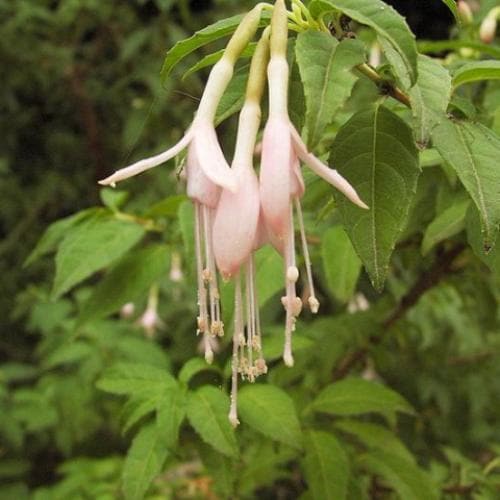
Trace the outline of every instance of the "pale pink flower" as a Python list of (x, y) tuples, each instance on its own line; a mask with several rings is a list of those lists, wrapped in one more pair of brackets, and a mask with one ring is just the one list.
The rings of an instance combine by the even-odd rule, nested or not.
[(260, 187), (261, 201), (265, 225), (267, 226), (271, 242), (282, 253), (285, 263), (286, 296), (281, 299), (286, 312), (285, 341), (283, 358), (286, 365), (293, 366), (293, 361), (291, 341), (296, 319), (302, 308), (302, 302), (296, 293), (296, 284), (299, 274), (296, 264), (295, 253), (294, 206), (297, 213), (305, 261), (310, 296), (308, 300), (312, 312), (318, 312), (319, 304), (315, 294), (301, 208), (299, 200), (304, 192), (304, 184), (300, 168), (299, 160), (307, 164), (314, 172), (340, 191), (354, 203), (363, 208), (368, 208), (361, 200), (352, 186), (335, 170), (328, 167), (309, 151), (291, 122), (288, 113), (288, 93), (289, 73), (286, 52), (288, 34), (286, 8), (283, 0), (276, 0), (272, 21), (271, 50), (271, 57), (268, 67), (269, 99), (269, 118), (264, 130), (260, 176)]

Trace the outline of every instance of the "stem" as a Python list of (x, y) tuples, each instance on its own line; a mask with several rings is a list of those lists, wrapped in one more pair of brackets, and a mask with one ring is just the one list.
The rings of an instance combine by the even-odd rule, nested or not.
[(394, 84), (380, 76), (377, 71), (367, 64), (364, 63), (356, 67), (363, 75), (367, 77), (375, 83), (380, 89), (409, 108), (411, 108), (411, 104), (409, 96), (396, 86)]

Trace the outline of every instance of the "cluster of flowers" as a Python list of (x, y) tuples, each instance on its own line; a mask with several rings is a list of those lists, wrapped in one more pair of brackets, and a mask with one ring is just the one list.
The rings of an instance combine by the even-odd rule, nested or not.
[[(272, 244), (284, 258), (286, 296), (282, 298), (286, 319), (283, 359), (287, 366), (293, 366), (292, 335), (296, 318), (301, 312), (302, 302), (295, 292), (299, 273), (296, 264), (294, 215), (298, 220), (306, 267), (309, 295), (308, 304), (312, 312), (317, 312), (319, 304), (315, 294), (300, 202), (305, 189), (300, 167), (300, 160), (360, 207), (367, 208), (350, 184), (337, 172), (324, 164), (309, 151), (291, 122), (288, 113), (288, 94), (289, 70), (286, 57), (288, 34), (287, 11), (283, 0), (277, 0), (274, 5), (259, 4), (245, 16), (229, 42), (222, 57), (212, 69), (193, 122), (183, 137), (175, 146), (156, 156), (142, 160), (113, 174), (99, 183), (111, 185), (165, 162), (187, 148), (186, 166), (187, 194), (194, 204), (198, 305), (197, 332), (203, 335), (206, 361), (211, 362), (213, 358), (211, 339), (224, 333), (216, 271), (226, 280), (235, 280), (235, 299), (230, 420), (235, 427), (238, 423), (237, 410), (238, 375), (251, 381), (268, 371), (263, 356), (255, 278), (254, 251), (268, 243)], [(240, 114), (234, 157), (230, 168), (218, 142), (214, 124), (217, 106), (232, 76), (235, 62), (257, 31), (263, 8), (273, 8), (271, 25), (263, 31), (252, 59), (244, 104)], [(259, 179), (254, 171), (253, 160), (261, 122), (261, 101), (267, 81), (269, 93), (269, 116), (263, 132)]]

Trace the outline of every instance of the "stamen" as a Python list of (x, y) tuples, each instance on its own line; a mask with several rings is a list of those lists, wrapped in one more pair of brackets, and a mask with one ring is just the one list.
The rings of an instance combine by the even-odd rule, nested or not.
[(249, 268), (247, 263), (245, 275), (245, 285), (246, 321), (247, 344), (248, 376), (250, 382), (254, 382), (255, 378), (252, 370), (253, 366), (253, 321), (251, 301), (250, 278)]
[(239, 423), (237, 412), (237, 397), (238, 379), (239, 363), (238, 354), (240, 346), (240, 337), (243, 333), (242, 305), (241, 282), (239, 272), (235, 278), (235, 299), (234, 326), (233, 339), (232, 362), (232, 370), (231, 389), (229, 419), (230, 422), (235, 428)]
[(285, 250), (285, 267), (287, 276), (286, 285), (286, 296), (282, 302), (284, 304), (286, 311), (285, 338), (283, 357), (286, 366), (292, 367), (294, 363), (292, 352), (292, 333), (295, 328), (295, 320), (296, 312), (300, 312), (297, 307), (297, 301), (295, 285), (295, 281), (288, 279), (288, 274), (295, 275), (291, 268), (296, 268), (295, 261), (295, 241), (293, 215), (293, 206), (290, 204), (290, 225)]
[(205, 253), (206, 267), (204, 271), (204, 278), (209, 288), (210, 317), (211, 321), (210, 330), (212, 335), (217, 336), (223, 336), (224, 332), (223, 328), (223, 324), (220, 318), (220, 297), (218, 289), (214, 252), (213, 251), (212, 231), (213, 223), (213, 211), (210, 207), (203, 206), (203, 212), (205, 247)]
[(201, 208), (199, 202), (194, 202), (195, 214), (195, 247), (196, 259), (198, 295), (198, 303), (199, 313), (197, 319), (197, 334), (201, 333), (206, 334), (208, 331), (208, 318), (206, 306), (207, 297), (206, 290), (203, 278), (202, 246), (203, 233), (202, 226), (203, 222), (201, 218), (200, 210)]
[(301, 237), (302, 246), (306, 268), (306, 272), (309, 290), (310, 295), (308, 299), (309, 306), (312, 312), (312, 313), (316, 314), (318, 312), (320, 303), (319, 302), (315, 295), (314, 283), (313, 282), (312, 267), (309, 253), (305, 231), (303, 216), (301, 207), (299, 199), (295, 198), (294, 200), (297, 214)]

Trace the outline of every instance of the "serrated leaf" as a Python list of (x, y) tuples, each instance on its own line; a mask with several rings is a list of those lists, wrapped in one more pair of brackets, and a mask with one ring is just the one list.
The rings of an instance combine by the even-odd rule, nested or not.
[(354, 293), (356, 285), (361, 269), (361, 261), (355, 252), (351, 242), (341, 225), (328, 230), (324, 235), (321, 248), (322, 254), (323, 266), (327, 280), (328, 287), (336, 298), (343, 303), (348, 302)]
[(367, 413), (377, 413), (386, 417), (389, 421), (394, 422), (397, 412), (410, 414), (414, 414), (414, 411), (410, 404), (399, 394), (391, 389), (379, 383), (369, 381), (357, 378), (348, 378), (325, 387), (311, 404), (313, 410), (334, 415), (359, 415)]
[[(212, 66), (218, 62), (222, 57), (224, 53), (225, 49), (222, 49), (207, 55), (201, 59), (194, 65), (190, 68), (183, 74), (182, 79), (183, 80), (198, 71), (202, 69), (207, 67)], [(240, 59), (250, 58), (254, 54), (257, 43), (252, 41), (243, 51), (240, 56)]]
[(398, 494), (400, 498), (407, 500), (436, 500), (440, 498), (434, 485), (426, 472), (413, 463), (403, 460), (401, 456), (388, 453), (381, 450), (372, 451), (360, 457), (358, 461), (359, 465), (374, 474), (382, 476)]
[(395, 114), (382, 106), (378, 106), (373, 109), (357, 113), (344, 125), (338, 133), (332, 147), (330, 162), (353, 186), (363, 200), (370, 208), (366, 210), (357, 207), (336, 192), (335, 197), (338, 202), (345, 228), (376, 289), (381, 291), (388, 271), (389, 261), (396, 242), (407, 221), (412, 200), (416, 192), (417, 181), (420, 172), (418, 155), (411, 131), (407, 124)]
[(214, 489), (215, 493), (219, 494), (220, 498), (224, 498), (228, 499), (233, 497), (234, 489), (233, 485), (237, 476), (235, 473), (235, 461), (219, 453), (211, 447), (201, 442), (198, 447), (203, 464), (214, 481)]
[(411, 463), (415, 463), (415, 459), (403, 443), (399, 440), (395, 434), (386, 428), (380, 425), (368, 422), (363, 422), (356, 420), (340, 420), (335, 423), (335, 427), (346, 433), (353, 435), (365, 446), (369, 449), (378, 449), (386, 451), (394, 455), (401, 456), (401, 458)]
[(137, 363), (118, 363), (105, 371), (101, 378), (97, 382), (97, 387), (104, 391), (119, 395), (127, 395), (151, 393), (159, 393), (172, 387), (177, 385), (176, 380), (165, 370), (149, 365)]
[(162, 393), (157, 402), (157, 415), (156, 422), (158, 429), (158, 434), (163, 443), (170, 449), (176, 446), (178, 439), (179, 430), (186, 415), (186, 392), (177, 385), (175, 385)]
[(457, 24), (461, 26), (461, 21), (458, 10), (456, 0), (442, 0), (442, 1), (448, 8), (454, 17)]
[(434, 128), (432, 135), (434, 145), (438, 150), (445, 161), (452, 166), (480, 212), (484, 246), (486, 250), (491, 249), (495, 242), (500, 221), (500, 171), (498, 167), (498, 160), (500, 152), (500, 138), (489, 129), (481, 124), (454, 120), (443, 117), (439, 125)]
[(187, 411), (187, 417), (192, 426), (204, 441), (221, 453), (225, 455), (233, 458), (238, 456), (238, 448), (233, 428), (232, 428), (228, 418), (229, 408), (229, 399), (225, 393), (218, 389), (212, 386), (204, 386), (199, 389), (188, 394)]
[[(337, 9), (356, 21), (374, 29), (382, 41), (386, 42), (392, 51), (386, 55), (394, 69), (400, 74), (396, 75), (402, 80), (408, 82), (411, 87), (417, 80), (417, 53), (415, 39), (405, 20), (398, 12), (381, 0), (313, 0), (309, 5), (310, 12), (315, 16), (329, 9)], [(403, 67), (403, 71), (398, 70)]]
[(219, 367), (212, 364), (208, 364), (205, 360), (198, 357), (196, 357), (187, 361), (183, 366), (180, 371), (178, 375), (178, 379), (181, 384), (187, 385), (192, 378), (199, 373), (203, 371), (210, 371), (218, 373), (220, 375), (221, 373)]
[[(172, 69), (185, 57), (197, 49), (219, 39), (227, 36), (233, 33), (240, 23), (244, 16), (242, 15), (237, 15), (232, 17), (218, 21), (198, 31), (190, 37), (184, 40), (178, 42), (167, 52), (160, 75), (162, 84), (164, 84)], [(267, 24), (269, 19), (269, 13), (263, 12), (260, 26)]]
[(445, 113), (449, 103), (451, 94), (451, 77), (449, 73), (440, 63), (433, 59), (419, 54), (418, 61), (418, 78), (416, 83), (409, 93), (412, 106), (412, 112), (414, 120), (414, 129), (417, 143), (422, 147), (426, 146), (429, 140), (431, 130), (438, 122), (443, 113)]
[(332, 122), (335, 115), (341, 108), (349, 97), (357, 78), (351, 69), (364, 62), (365, 58), (364, 44), (356, 40), (344, 40), (339, 43), (335, 38), (328, 34), (315, 31), (306, 31), (298, 35), (296, 45), (296, 56), (304, 88), (307, 109), (306, 114), (307, 140), (308, 146), (312, 149), (319, 143), (327, 126)]
[(146, 248), (130, 253), (120, 260), (117, 264), (94, 289), (92, 293), (82, 307), (82, 312), (78, 321), (80, 325), (91, 319), (97, 319), (118, 311), (125, 303), (132, 302), (144, 295), (150, 286), (161, 277), (167, 274), (169, 267), (169, 252), (168, 247), (161, 245), (152, 245)]
[(490, 60), (485, 61), (477, 61), (468, 63), (462, 66), (456, 71), (454, 72), (452, 84), (454, 90), (463, 84), (486, 80), (500, 79), (500, 61)]
[(347, 494), (350, 472), (349, 460), (345, 452), (336, 439), (332, 434), (321, 431), (308, 431), (305, 435), (305, 456), (303, 464), (306, 481), (312, 494), (312, 498), (316, 500), (342, 500), (346, 498)]
[(422, 243), (421, 253), (425, 255), (437, 244), (461, 232), (465, 227), (465, 221), (468, 208), (471, 202), (470, 198), (465, 196), (461, 196), (454, 200), (453, 204), (437, 215), (437, 216), (426, 229)]
[(154, 478), (161, 472), (164, 463), (168, 455), (168, 449), (158, 438), (156, 426), (151, 423), (141, 428), (135, 437), (127, 454), (122, 472), (123, 492), (126, 500), (142, 500)]
[(56, 272), (52, 294), (54, 299), (59, 297), (84, 279), (115, 261), (124, 254), (144, 236), (145, 230), (141, 225), (131, 222), (120, 220), (107, 213), (99, 213), (79, 224), (74, 230), (69, 232), (60, 245), (56, 257)]
[(295, 448), (302, 448), (302, 438), (299, 421), (297, 415), (292, 399), (282, 390), (275, 386), (260, 384), (246, 385), (239, 391), (238, 398), (238, 412), (242, 422), (250, 426), (255, 430), (272, 439), (283, 443)]
[(24, 263), (24, 267), (28, 266), (43, 256), (55, 250), (64, 237), (68, 235), (68, 231), (82, 221), (91, 216), (104, 212), (99, 208), (93, 208), (81, 211), (71, 216), (59, 220), (48, 226), (48, 227)]

